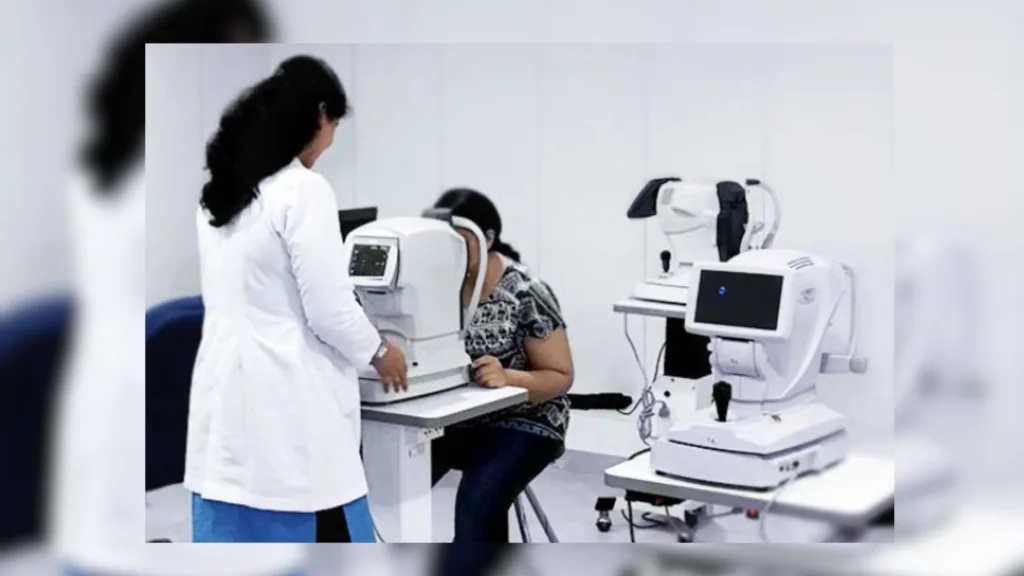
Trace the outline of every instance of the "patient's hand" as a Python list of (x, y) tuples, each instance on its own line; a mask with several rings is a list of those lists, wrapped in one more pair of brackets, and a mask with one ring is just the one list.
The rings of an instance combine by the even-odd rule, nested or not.
[(473, 370), (476, 381), (485, 386), (491, 388), (500, 388), (508, 385), (507, 375), (504, 368), (498, 359), (492, 356), (483, 356), (473, 362)]

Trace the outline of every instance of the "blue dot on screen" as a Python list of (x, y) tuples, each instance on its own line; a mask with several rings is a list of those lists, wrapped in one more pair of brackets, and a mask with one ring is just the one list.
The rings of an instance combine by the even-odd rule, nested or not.
[(726, 291), (726, 287), (724, 286), (720, 286), (718, 289), (718, 293), (721, 297), (721, 295), (725, 295)]

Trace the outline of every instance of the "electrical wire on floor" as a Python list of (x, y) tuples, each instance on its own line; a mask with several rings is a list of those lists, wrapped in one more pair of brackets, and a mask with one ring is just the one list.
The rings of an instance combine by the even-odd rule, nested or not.
[(792, 476), (784, 481), (775, 491), (771, 498), (765, 507), (760, 513), (759, 524), (759, 534), (760, 538), (763, 543), (773, 543), (768, 537), (766, 524), (767, 518), (778, 499), (785, 489), (796, 480), (801, 478), (819, 474), (816, 470), (797, 476)]
[[(658, 527), (662, 527), (670, 525), (669, 520), (660, 520), (654, 517), (654, 512), (645, 512), (641, 514), (640, 519), (648, 523), (644, 525), (641, 525), (634, 522), (633, 525), (635, 529), (649, 529)], [(632, 522), (627, 515), (625, 510), (619, 510), (624, 520), (628, 522)], [(667, 518), (671, 518), (671, 515), (667, 506), (664, 513)]]
[(628, 523), (630, 531), (630, 543), (636, 543), (635, 530), (640, 529), (648, 529), (660, 527), (670, 526), (672, 516), (667, 505), (665, 508), (665, 514), (666, 520), (661, 520), (654, 518), (652, 512), (646, 512), (642, 513), (640, 518), (649, 523), (645, 525), (637, 524), (634, 518), (633, 504), (631, 500), (626, 500), (628, 513), (625, 511), (620, 511), (625, 521)]
[(623, 315), (624, 332), (632, 352), (643, 377), (644, 385), (639, 398), (634, 406), (628, 411), (618, 411), (626, 415), (631, 415), (639, 407), (643, 407), (637, 419), (637, 428), (641, 439), (647, 446), (653, 433), (653, 421), (658, 405), (664, 405), (663, 401), (658, 401), (654, 394), (653, 387), (667, 343), (663, 341), (657, 357), (655, 367), (655, 378), (649, 380), (647, 371), (628, 330), (628, 314)]
[(374, 532), (379, 543), (387, 544), (387, 541), (383, 539), (377, 526), (375, 521), (371, 514), (371, 521), (373, 528)]
[(668, 522), (656, 519), (651, 512), (646, 512), (642, 513), (640, 519), (648, 523), (644, 525), (638, 524), (630, 520), (625, 510), (620, 510), (621, 513), (624, 520), (632, 523), (633, 528), (640, 529), (648, 529), (658, 527), (662, 527), (668, 525)]

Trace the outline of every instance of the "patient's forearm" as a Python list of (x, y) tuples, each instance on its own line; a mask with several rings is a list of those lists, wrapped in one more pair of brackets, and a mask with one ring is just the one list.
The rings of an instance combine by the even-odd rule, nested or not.
[(566, 392), (571, 385), (572, 381), (571, 375), (554, 370), (543, 370), (523, 371), (517, 370), (506, 370), (508, 385), (523, 388), (528, 391), (530, 402), (537, 403), (554, 398)]

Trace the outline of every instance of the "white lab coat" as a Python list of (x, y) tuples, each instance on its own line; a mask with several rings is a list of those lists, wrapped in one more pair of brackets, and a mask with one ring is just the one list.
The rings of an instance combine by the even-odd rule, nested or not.
[(281, 575), (305, 566), (306, 550), (300, 545), (251, 546), (242, 555), (231, 544), (190, 547), (145, 545), (146, 511), (142, 490), (145, 485), (145, 329), (146, 258), (145, 193), (143, 166), (137, 165), (116, 192), (107, 197), (100, 194), (86, 176), (73, 177), (68, 195), (74, 254), (77, 312), (69, 360), (57, 406), (56, 433), (49, 514), (51, 543), (60, 563), (86, 572), (172, 576)]
[(189, 418), (185, 487), (205, 498), (267, 510), (310, 512), (341, 506), (368, 494), (360, 455), (360, 405), (357, 366), (370, 364), (382, 340), (356, 301), (347, 271), (335, 197), (328, 181), (296, 161), (261, 183), (259, 197), (228, 226), (214, 229), (202, 208), (197, 213), (198, 241), (205, 314), (202, 339), (194, 370)]

